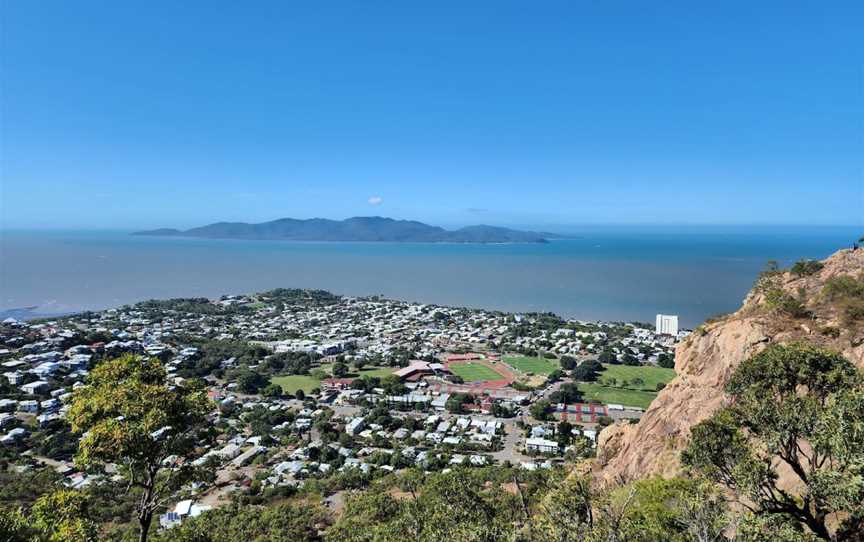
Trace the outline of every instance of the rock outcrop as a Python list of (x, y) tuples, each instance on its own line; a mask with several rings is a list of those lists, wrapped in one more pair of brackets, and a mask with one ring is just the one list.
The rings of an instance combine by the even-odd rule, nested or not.
[[(675, 365), (677, 376), (660, 392), (637, 425), (617, 424), (605, 429), (598, 437), (597, 475), (606, 482), (627, 481), (655, 475), (668, 476), (676, 474), (680, 469), (679, 456), (688, 441), (691, 427), (709, 417), (727, 402), (723, 389), (737, 365), (772, 343), (786, 343), (801, 340), (821, 345), (838, 351), (864, 370), (864, 319), (850, 319), (848, 306), (825, 296), (825, 284), (835, 277), (846, 275), (857, 279), (864, 278), (864, 250), (841, 250), (822, 262), (822, 268), (812, 274), (800, 276), (787, 271), (774, 273), (750, 292), (740, 310), (735, 313), (702, 325), (677, 347)], [(778, 296), (791, 302), (796, 310), (777, 304)]]

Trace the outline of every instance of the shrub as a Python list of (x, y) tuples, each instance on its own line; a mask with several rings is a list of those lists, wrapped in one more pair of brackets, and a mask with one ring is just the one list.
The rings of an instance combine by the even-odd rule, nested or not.
[(802, 318), (810, 316), (811, 313), (806, 308), (801, 299), (795, 297), (779, 288), (772, 288), (766, 292), (766, 305), (770, 308), (786, 314), (794, 318)]
[(815, 260), (801, 259), (792, 266), (791, 271), (793, 274), (800, 277), (813, 275), (821, 270), (825, 266), (822, 262)]
[(842, 276), (833, 277), (826, 282), (822, 290), (821, 294), (823, 298), (834, 305), (841, 310), (847, 321), (855, 321), (864, 318), (864, 280), (846, 275)]

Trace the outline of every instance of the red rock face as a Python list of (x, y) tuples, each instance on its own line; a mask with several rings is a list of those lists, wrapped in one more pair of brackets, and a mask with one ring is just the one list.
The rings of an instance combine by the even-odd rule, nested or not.
[[(728, 401), (722, 389), (739, 363), (764, 349), (768, 344), (807, 341), (839, 351), (860, 368), (864, 369), (864, 320), (850, 323), (844, 319), (840, 309), (830, 304), (822, 294), (823, 284), (832, 277), (845, 275), (864, 278), (864, 250), (843, 250), (826, 259), (822, 271), (807, 277), (798, 277), (786, 272), (777, 280), (784, 291), (806, 299), (805, 307), (813, 313), (813, 318), (792, 318), (768, 309), (764, 293), (754, 290), (748, 295), (741, 309), (719, 321), (703, 325), (677, 347), (675, 368), (678, 375), (658, 395), (637, 425), (617, 424), (606, 429), (599, 435), (596, 471), (598, 478), (607, 482), (627, 481), (656, 475), (671, 476), (680, 471), (679, 455), (688, 442), (691, 427), (709, 417)], [(827, 327), (839, 330), (839, 336), (824, 333)]]

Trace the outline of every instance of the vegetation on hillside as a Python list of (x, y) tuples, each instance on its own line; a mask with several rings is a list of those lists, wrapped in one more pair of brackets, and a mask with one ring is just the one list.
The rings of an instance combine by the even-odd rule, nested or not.
[[(826, 540), (859, 540), (864, 529), (864, 377), (850, 362), (838, 354), (803, 344), (775, 345), (741, 364), (725, 388), (733, 403), (693, 428), (691, 444), (682, 456), (684, 463), (735, 493), (742, 505), (753, 513), (766, 527), (778, 523)], [(779, 483), (779, 465), (791, 472), (800, 491), (793, 492)], [(832, 525), (838, 525), (832, 535)]]

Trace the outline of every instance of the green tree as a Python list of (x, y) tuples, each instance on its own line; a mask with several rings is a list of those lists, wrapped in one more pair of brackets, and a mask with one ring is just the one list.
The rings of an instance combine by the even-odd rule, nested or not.
[(565, 420), (562, 420), (557, 426), (556, 436), (559, 447), (562, 451), (570, 444), (573, 438), (573, 428), (572, 424)]
[(448, 412), (455, 413), (459, 413), (463, 412), (463, 405), (466, 403), (470, 403), (474, 401), (474, 397), (470, 394), (454, 393), (449, 397), (445, 403), (445, 408)]
[(603, 370), (602, 366), (597, 362), (589, 362), (585, 361), (574, 369), (571, 374), (572, 378), (575, 380), (583, 382), (592, 382), (597, 380), (600, 371)]
[(533, 403), (529, 409), (531, 416), (538, 420), (544, 421), (550, 419), (550, 413), (552, 409), (551, 403), (547, 399), (542, 399), (534, 403)]
[(598, 361), (601, 363), (612, 364), (617, 363), (617, 359), (614, 353), (610, 350), (604, 350), (598, 357)]
[(345, 363), (341, 362), (335, 362), (332, 368), (332, 375), (337, 378), (345, 377), (348, 373), (349, 369)]
[(103, 467), (107, 464), (117, 464), (130, 487), (141, 491), (136, 510), (140, 542), (146, 542), (153, 517), (162, 500), (190, 481), (200, 478), (204, 474), (189, 464), (169, 470), (164, 461), (170, 456), (190, 457), (197, 446), (207, 442), (210, 432), (203, 430), (211, 406), (202, 387), (195, 385), (168, 385), (165, 371), (158, 360), (125, 355), (102, 363), (91, 372), (87, 384), (75, 390), (67, 417), (74, 431), (83, 434), (75, 460), (83, 468)]
[(261, 392), (264, 397), (275, 398), (282, 397), (283, 391), (280, 385), (272, 383), (263, 388)]
[(666, 353), (661, 353), (658, 357), (658, 366), (665, 368), (674, 368), (674, 355)]
[(84, 494), (78, 491), (65, 489), (52, 492), (41, 497), (35, 502), (30, 512), (31, 525), (42, 534), (42, 539), (51, 542), (93, 542), (97, 540), (97, 526), (90, 518), (87, 499)]
[[(775, 345), (741, 363), (725, 388), (733, 403), (693, 428), (691, 442), (682, 455), (684, 464), (727, 486), (739, 496), (740, 501), (758, 517), (775, 517), (804, 526), (821, 540), (854, 540), (864, 529), (864, 379), (859, 371), (840, 354), (804, 344)], [(778, 464), (794, 478), (792, 486), (801, 488), (793, 493), (779, 483)], [(829, 527), (833, 522), (838, 525), (832, 539)]]
[(28, 542), (32, 540), (33, 533), (28, 524), (27, 519), (20, 510), (13, 510), (0, 508), (0, 541), (5, 542)]
[(561, 368), (565, 370), (572, 370), (576, 367), (577, 363), (576, 359), (574, 357), (567, 355), (562, 355), (559, 361)]
[(268, 384), (268, 380), (262, 375), (248, 369), (243, 369), (237, 374), (236, 379), (237, 386), (239, 391), (246, 394), (257, 394), (260, 389)]
[(553, 403), (559, 403), (572, 404), (582, 402), (582, 394), (577, 384), (570, 382), (566, 382), (559, 387), (559, 389), (549, 395), (549, 400)]

